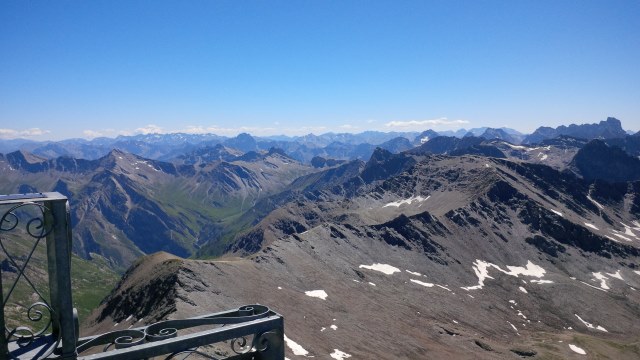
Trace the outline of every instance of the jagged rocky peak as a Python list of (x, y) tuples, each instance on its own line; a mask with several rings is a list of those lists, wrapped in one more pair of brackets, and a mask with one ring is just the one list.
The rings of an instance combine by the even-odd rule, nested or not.
[(568, 135), (573, 137), (585, 139), (589, 140), (594, 139), (603, 139), (622, 138), (626, 136), (626, 132), (622, 128), (621, 121), (613, 117), (608, 117), (607, 119), (593, 124), (583, 124), (579, 125), (573, 124), (566, 126), (563, 125), (556, 128), (544, 127), (540, 127), (532, 134), (527, 136), (523, 141), (523, 143), (530, 144), (539, 143), (544, 140), (557, 137), (561, 135)]
[(19, 167), (45, 163), (47, 159), (33, 154), (29, 152), (23, 150), (19, 150), (6, 154), (6, 160), (10, 162), (15, 167)]
[(224, 145), (244, 152), (255, 151), (259, 151), (256, 141), (254, 137), (247, 133), (240, 133), (234, 138), (229, 139), (223, 142)]
[(423, 132), (417, 136), (414, 140), (414, 144), (419, 145), (424, 143), (436, 137), (440, 136), (438, 133), (430, 129)]
[(508, 132), (504, 129), (494, 128), (487, 128), (484, 133), (481, 134), (480, 137), (490, 140), (497, 139), (501, 140), (506, 141), (513, 144), (518, 144), (522, 141), (522, 137), (518, 135)]
[(34, 172), (38, 172), (48, 168), (49, 166), (47, 159), (38, 156), (23, 150), (19, 150), (6, 154), (5, 159), (13, 169), (20, 169), (25, 171)]
[(142, 174), (146, 173), (151, 174), (162, 172), (175, 173), (175, 167), (171, 164), (144, 158), (134, 154), (118, 149), (113, 149), (106, 155), (96, 161), (104, 170), (121, 171), (127, 174)]

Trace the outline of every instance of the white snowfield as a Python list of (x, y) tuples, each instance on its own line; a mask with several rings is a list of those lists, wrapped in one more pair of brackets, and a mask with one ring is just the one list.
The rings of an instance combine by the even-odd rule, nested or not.
[(306, 290), (305, 295), (312, 297), (319, 298), (325, 301), (328, 296), (328, 294), (323, 290), (313, 290), (311, 291), (307, 291)]
[(410, 198), (394, 202), (388, 203), (382, 207), (399, 207), (402, 205), (406, 204), (410, 204), (414, 202), (422, 202), (427, 200), (431, 197), (429, 195), (425, 198), (421, 196), (414, 196)]
[(478, 285), (461, 288), (465, 290), (476, 290), (484, 287), (484, 283), (487, 278), (495, 279), (489, 275), (489, 268), (493, 267), (499, 271), (511, 276), (519, 277), (519, 275), (542, 278), (546, 272), (546, 270), (528, 260), (526, 267), (511, 266), (507, 266), (507, 270), (502, 269), (497, 265), (477, 259), (476, 260), (473, 265), (473, 269), (478, 279)]
[(575, 345), (571, 344), (569, 344), (570, 349), (576, 353), (583, 355), (586, 355), (586, 351), (583, 349)]
[(360, 265), (359, 268), (362, 268), (376, 271), (381, 272), (387, 275), (391, 275), (395, 273), (396, 272), (400, 272), (401, 270), (393, 266), (386, 264), (374, 263), (376, 264), (368, 265)]

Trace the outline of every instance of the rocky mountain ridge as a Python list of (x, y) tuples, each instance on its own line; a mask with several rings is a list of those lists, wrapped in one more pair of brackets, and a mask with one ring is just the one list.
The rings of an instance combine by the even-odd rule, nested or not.
[(566, 135), (578, 138), (587, 139), (601, 139), (624, 138), (627, 134), (622, 128), (620, 120), (613, 117), (608, 118), (596, 124), (584, 124), (580, 125), (572, 124), (568, 126), (560, 126), (556, 128), (544, 127), (537, 128), (532, 134), (527, 136), (522, 142), (526, 144), (535, 144), (547, 139), (552, 139), (562, 135)]
[(235, 230), (233, 218), (248, 210), (257, 200), (282, 190), (297, 177), (315, 171), (312, 167), (301, 164), (277, 151), (263, 154), (254, 159), (238, 159), (233, 162), (217, 161), (192, 165), (181, 165), (147, 159), (113, 149), (109, 154), (97, 160), (86, 160), (63, 157), (49, 160), (23, 152), (15, 152), (0, 157), (1, 182), (0, 189), (2, 193), (58, 191), (69, 197), (71, 203), (74, 238), (74, 252), (86, 259), (97, 253), (109, 260), (115, 269), (125, 268), (141, 255), (162, 250), (182, 256), (190, 256), (204, 243), (218, 240), (225, 232)]
[[(640, 354), (637, 343), (640, 275), (640, 182), (615, 184), (589, 181), (548, 166), (513, 160), (470, 155), (395, 154), (379, 149), (366, 164), (345, 164), (313, 174), (295, 182), (297, 190), (272, 209), (253, 229), (236, 237), (228, 255), (218, 260), (148, 259), (126, 276), (122, 285), (109, 296), (85, 328), (89, 333), (116, 324), (124, 328), (141, 318), (182, 317), (257, 302), (270, 306), (285, 315), (290, 359), (306, 356), (327, 357), (335, 348), (356, 358), (441, 358), (508, 359), (520, 356), (539, 358), (572, 358), (576, 347), (593, 357), (632, 359)], [(159, 272), (174, 277), (161, 297), (144, 282), (126, 280)], [(161, 299), (171, 299), (169, 305), (141, 306), (145, 311), (126, 311), (127, 297), (145, 304)]]

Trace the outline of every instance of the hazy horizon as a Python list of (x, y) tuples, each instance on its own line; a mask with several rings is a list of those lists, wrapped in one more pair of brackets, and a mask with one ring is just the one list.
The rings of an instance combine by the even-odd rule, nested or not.
[[(5, 129), (0, 129), (0, 141), (7, 140), (19, 140), (40, 142), (73, 140), (78, 139), (89, 141), (100, 138), (107, 138), (114, 139), (120, 136), (168, 135), (213, 135), (231, 138), (238, 136), (239, 134), (246, 133), (254, 137), (271, 138), (284, 137), (293, 138), (307, 136), (321, 136), (329, 134), (351, 134), (356, 135), (368, 132), (397, 133), (419, 133), (429, 130), (439, 131), (429, 128), (420, 131), (416, 130), (409, 130), (405, 131), (399, 130), (384, 130), (370, 129), (372, 130), (363, 129), (359, 131), (340, 131), (310, 132), (305, 134), (293, 135), (289, 135), (282, 133), (277, 133), (265, 135), (254, 134), (239, 128), (237, 133), (229, 134), (223, 134), (205, 131), (201, 132), (190, 132), (188, 128), (186, 131), (164, 131), (160, 128), (152, 125), (142, 129), (132, 132), (127, 132), (117, 133), (111, 136), (107, 135), (90, 137), (72, 137), (56, 139), (45, 138), (49, 133), (38, 134), (37, 137), (45, 137), (40, 139), (32, 139), (22, 136), (4, 137), (8, 135), (2, 131)], [(476, 129), (491, 128), (484, 126), (463, 128), (463, 127), (446, 130), (440, 130), (439, 133), (456, 132), (462, 130), (469, 132)], [(508, 129), (517, 131), (524, 135), (532, 134), (532, 132), (526, 133), (507, 126), (503, 126), (496, 129)], [(631, 129), (626, 129), (623, 122), (621, 127), (626, 131), (638, 132)]]

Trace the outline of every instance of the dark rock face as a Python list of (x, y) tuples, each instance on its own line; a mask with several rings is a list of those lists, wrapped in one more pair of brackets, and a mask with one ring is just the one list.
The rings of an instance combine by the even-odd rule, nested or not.
[(607, 139), (603, 141), (607, 144), (612, 147), (616, 147), (620, 148), (624, 151), (631, 156), (638, 157), (640, 156), (640, 135), (636, 134), (632, 136), (627, 136), (623, 138)]
[(577, 148), (581, 148), (588, 143), (588, 140), (573, 137), (565, 135), (560, 135), (560, 136), (553, 138), (543, 140), (540, 142), (540, 146), (552, 146), (561, 149), (565, 149), (577, 147)]
[(553, 241), (548, 240), (544, 237), (539, 235), (535, 235), (534, 237), (526, 238), (525, 241), (529, 244), (533, 245), (542, 252), (547, 254), (553, 257), (557, 258), (559, 253), (564, 253), (567, 248), (560, 244)]
[(478, 145), (474, 145), (467, 148), (462, 149), (458, 149), (451, 151), (450, 155), (454, 156), (469, 155), (475, 155), (491, 157), (500, 158), (506, 158), (506, 156), (501, 150), (496, 147), (491, 145), (480, 144)]
[(609, 116), (607, 119), (597, 124), (588, 124), (578, 125), (572, 124), (568, 126), (560, 126), (554, 129), (549, 127), (540, 127), (532, 134), (527, 136), (522, 142), (526, 144), (532, 144), (539, 143), (544, 140), (554, 138), (562, 135), (566, 135), (577, 138), (586, 139), (597, 139), (624, 138), (627, 134), (622, 128), (620, 120)]
[[(621, 258), (635, 257), (640, 256), (640, 249), (629, 245), (618, 243), (606, 238), (604, 238), (592, 232), (585, 227), (571, 222), (561, 217), (553, 216), (545, 212), (541, 211), (540, 207), (528, 201), (522, 210), (518, 215), (522, 219), (523, 223), (528, 224), (533, 231), (538, 231), (560, 243), (578, 248), (584, 251), (593, 253), (606, 258), (610, 258), (614, 255)], [(534, 239), (528, 242), (546, 249), (558, 246), (544, 241)]]
[(586, 180), (604, 180), (610, 182), (620, 182), (640, 180), (640, 159), (631, 156), (618, 147), (608, 146), (602, 141), (598, 140), (593, 140), (582, 148), (576, 155), (571, 163)]
[(467, 136), (461, 139), (460, 138), (439, 136), (428, 141), (415, 149), (409, 151), (409, 153), (420, 155), (431, 154), (448, 154), (454, 151), (467, 149), (474, 146), (480, 145), (485, 139), (472, 136)]
[(402, 154), (393, 154), (390, 152), (381, 148), (377, 148), (363, 169), (361, 176), (365, 182), (371, 182), (375, 180), (386, 178), (398, 174), (415, 163), (415, 161), (412, 157)]
[[(178, 282), (178, 271), (181, 261), (162, 254), (158, 254), (151, 258), (143, 258), (129, 268), (115, 288), (123, 291), (114, 291), (102, 301), (100, 310), (97, 314), (97, 321), (104, 320), (107, 316), (119, 322), (123, 321), (132, 314), (136, 313), (136, 320), (151, 316), (147, 321), (157, 321), (176, 311), (176, 302), (177, 294), (175, 286)], [(142, 271), (141, 267), (148, 268)]]
[(346, 160), (326, 159), (322, 157), (318, 156), (315, 156), (311, 161), (311, 165), (315, 168), (332, 167), (343, 164), (347, 162)]

